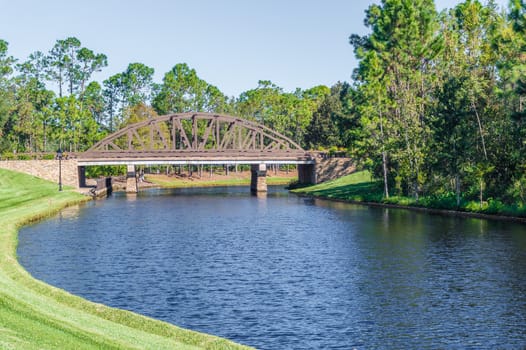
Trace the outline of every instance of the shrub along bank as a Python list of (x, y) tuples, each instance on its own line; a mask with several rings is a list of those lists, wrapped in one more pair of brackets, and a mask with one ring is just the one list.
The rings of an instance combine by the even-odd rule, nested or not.
[(461, 200), (459, 206), (457, 206), (456, 197), (454, 193), (446, 193), (438, 195), (428, 196), (422, 196), (417, 200), (411, 197), (397, 196), (392, 196), (388, 198), (383, 198), (383, 182), (372, 179), (371, 174), (367, 171), (360, 171), (340, 178), (316, 185), (292, 190), (295, 193), (322, 198), (341, 200), (350, 202), (371, 203), (400, 206), (411, 208), (421, 208), (437, 210), (452, 211), (464, 213), (522, 218), (526, 219), (526, 207), (521, 204), (508, 205), (504, 204), (500, 201), (490, 199), (482, 203), (472, 200)]
[(248, 349), (248, 348), (220, 338), (184, 329), (130, 312), (90, 302), (34, 279), (16, 260), (17, 231), (20, 226), (50, 215), (67, 206), (86, 201), (85, 197), (71, 190), (60, 192), (55, 184), (26, 175), (0, 169), (0, 348), (33, 349), (165, 349)]

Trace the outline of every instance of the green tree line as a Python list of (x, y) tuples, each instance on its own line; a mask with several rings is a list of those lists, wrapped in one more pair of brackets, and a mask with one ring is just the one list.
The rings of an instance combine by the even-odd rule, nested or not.
[(475, 0), (464, 1), (453, 8), (437, 14), (433, 0), (384, 0), (378, 5), (371, 5), (366, 12), (365, 23), (371, 33), (365, 36), (351, 35), (350, 41), (360, 62), (354, 74), (355, 87), (352, 112), (360, 120), (353, 151), (383, 182), (384, 197), (395, 195), (411, 196), (418, 200), (419, 195), (451, 196), (459, 207), (463, 198), (477, 197), (481, 206), (486, 199), (491, 198), (524, 203), (526, 142), (525, 136), (526, 30), (526, 7), (523, 0), (511, 0), (507, 11), (500, 11), (493, 0), (485, 4)]
[(359, 62), (350, 82), (336, 82), (332, 87), (320, 86), (288, 92), (268, 80), (260, 80), (256, 87), (235, 97), (226, 96), (220, 89), (200, 78), (195, 70), (184, 63), (176, 64), (158, 83), (153, 80), (154, 69), (141, 63), (130, 63), (125, 71), (114, 75), (100, 83), (92, 79), (92, 74), (106, 68), (108, 59), (105, 55), (84, 47), (76, 37), (57, 40), (47, 53), (35, 52), (24, 62), (9, 55), (7, 42), (0, 40), (0, 153), (52, 151), (61, 148), (70, 151), (83, 151), (108, 134), (129, 123), (162, 114), (195, 111), (231, 114), (259, 122), (289, 137), (308, 149), (342, 149), (381, 180), (384, 197), (403, 195), (417, 199), (421, 196), (446, 196), (460, 206), (461, 200), (477, 198), (482, 203), (492, 199), (516, 203), (525, 203), (526, 189), (526, 7), (524, 0), (510, 0), (507, 9), (499, 9), (494, 1), (465, 0), (451, 9), (437, 12), (434, 0), (383, 0), (366, 9), (364, 22), (369, 31), (367, 35), (350, 35), (349, 41)]
[(164, 75), (161, 83), (154, 82), (154, 68), (141, 63), (130, 63), (125, 71), (112, 76), (100, 83), (91, 79), (93, 74), (107, 66), (107, 56), (83, 47), (79, 39), (72, 37), (56, 41), (48, 53), (34, 52), (23, 62), (9, 55), (7, 42), (0, 39), (0, 154), (39, 152), (51, 152), (59, 148), (71, 152), (84, 151), (100, 139), (130, 123), (160, 115), (193, 111), (232, 114), (260, 122), (302, 143), (313, 114), (324, 97), (329, 94), (330, 88), (319, 86), (305, 90), (298, 89), (291, 94), (269, 81), (260, 81), (256, 88), (242, 93), (238, 98), (226, 96), (220, 89), (200, 78), (195, 70), (184, 63), (178, 63)]

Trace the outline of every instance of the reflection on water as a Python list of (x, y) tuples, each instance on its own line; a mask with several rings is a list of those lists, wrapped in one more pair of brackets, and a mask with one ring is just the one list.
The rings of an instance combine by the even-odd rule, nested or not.
[(126, 199), (129, 201), (135, 201), (137, 198), (138, 193), (137, 195), (137, 193), (129, 192), (127, 192), (126, 195)]
[(21, 263), (36, 277), (94, 301), (135, 311), (185, 327), (222, 336), (263, 349), (282, 349), (503, 348), (524, 348), (526, 342), (526, 227), (519, 224), (425, 214), (395, 209), (384, 209), (297, 197), (272, 187), (265, 198), (251, 196), (246, 188), (206, 188), (201, 189), (167, 190), (152, 189), (130, 197), (124, 194), (115, 194), (106, 200), (94, 202), (36, 225), (24, 228), (20, 234), (19, 254)]
[[(253, 196), (259, 199), (263, 199), (264, 200), (266, 199), (268, 194), (266, 193), (268, 192), (256, 192), (252, 193)], [(267, 201), (262, 201), (265, 202)]]
[(77, 205), (73, 205), (69, 207), (63, 209), (56, 215), (61, 219), (74, 219), (78, 218), (81, 209), (83, 205), (84, 204), (79, 204)]

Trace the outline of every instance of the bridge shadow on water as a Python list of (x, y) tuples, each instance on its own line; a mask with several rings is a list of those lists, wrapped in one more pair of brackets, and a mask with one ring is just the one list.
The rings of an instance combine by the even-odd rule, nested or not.
[(284, 185), (269, 185), (266, 192), (261, 192), (251, 193), (249, 186), (216, 186), (169, 188), (155, 187), (143, 189), (137, 193), (127, 193), (123, 191), (117, 191), (112, 194), (112, 196), (120, 197), (124, 196), (128, 200), (136, 200), (137, 198), (148, 197), (178, 196), (197, 197), (207, 197), (205, 196), (216, 197), (221, 196), (226, 198), (231, 197), (245, 197), (250, 194), (254, 198), (259, 198), (263, 199), (269, 197), (287, 197), (289, 194)]

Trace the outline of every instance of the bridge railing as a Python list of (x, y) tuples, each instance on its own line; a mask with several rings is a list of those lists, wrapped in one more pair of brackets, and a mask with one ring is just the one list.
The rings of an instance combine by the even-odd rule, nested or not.
[[(152, 159), (166, 160), (195, 159), (208, 158), (212, 160), (223, 159), (223, 160), (234, 159), (243, 159), (250, 160), (265, 159), (270, 157), (278, 159), (312, 160), (319, 156), (316, 152), (311, 152), (299, 150), (262, 151), (240, 150), (210, 150), (194, 151), (190, 150), (182, 151), (181, 150), (173, 151), (160, 150), (158, 151), (136, 151), (132, 152), (126, 151), (118, 152), (120, 151), (72, 152), (64, 152), (62, 156), (62, 160), (77, 159), (77, 160), (104, 159), (125, 159), (130, 160), (147, 158)], [(0, 155), (0, 161), (41, 160), (58, 160), (57, 156), (55, 152), (30, 152), (26, 153), (5, 153)]]
[[(38, 152), (20, 153), (6, 153), (0, 154), (0, 161), (15, 160), (53, 160), (58, 159), (56, 152)], [(61, 155), (63, 160), (74, 159), (78, 159), (78, 153), (72, 152), (65, 152)]]
[(321, 159), (338, 158), (349, 158), (349, 156), (346, 151), (309, 151), (310, 154), (314, 157), (323, 158)]

